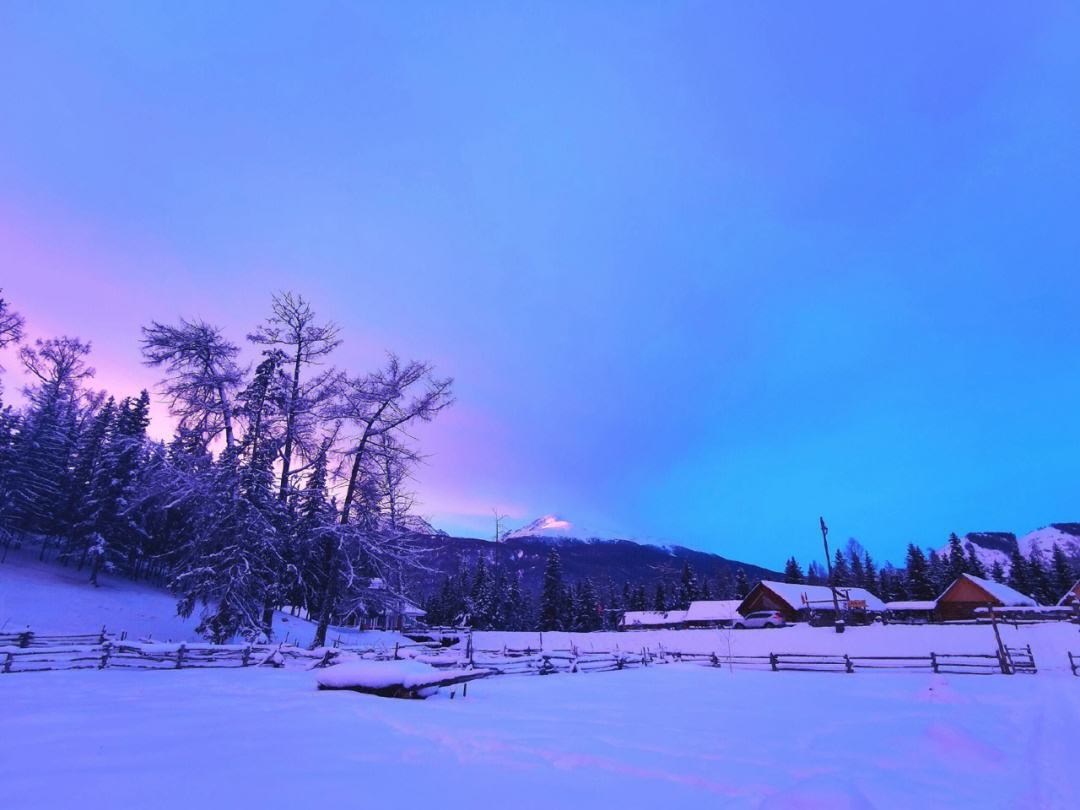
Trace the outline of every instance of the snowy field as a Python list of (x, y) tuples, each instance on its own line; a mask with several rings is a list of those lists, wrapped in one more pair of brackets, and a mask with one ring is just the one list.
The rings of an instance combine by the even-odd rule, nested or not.
[[(54, 808), (249, 806), (291, 808), (318, 805), (473, 808), (493, 803), (518, 808), (621, 806), (760, 808), (1076, 808), (1080, 775), (1074, 764), (1080, 719), (1080, 679), (1067, 674), (1064, 650), (1080, 651), (1080, 634), (1073, 624), (1002, 629), (1009, 645), (1032, 644), (1041, 672), (1034, 676), (937, 676), (925, 673), (812, 673), (726, 670), (681, 663), (604, 673), (498, 677), (470, 684), (468, 698), (443, 693), (423, 702), (317, 690), (314, 673), (298, 670), (90, 671), (0, 675), (4, 738), (0, 767), (4, 806)], [(9, 631), (29, 625), (41, 632), (76, 632), (107, 626), (158, 639), (194, 639), (194, 623), (174, 617), (174, 599), (151, 587), (110, 579), (94, 590), (80, 574), (16, 554), (0, 567), (0, 623)], [(877, 654), (994, 651), (989, 627), (853, 627), (844, 635), (804, 626), (771, 631), (667, 631), (578, 635), (543, 634), (545, 648), (658, 649), (756, 654), (768, 651)], [(540, 634), (476, 633), (477, 648), (538, 646)], [(310, 623), (278, 615), (277, 634), (310, 640)], [(346, 640), (394, 644), (395, 634), (371, 633)]]
[(373, 806), (462, 808), (489, 805), (531, 808), (604, 806), (766, 808), (1070, 808), (1080, 794), (1075, 743), (1080, 720), (1080, 680), (1061, 677), (968, 677), (729, 672), (684, 664), (591, 675), (499, 678), (473, 683), (466, 699), (393, 700), (347, 692), (316, 692), (312, 673), (297, 671), (72, 672), (0, 677), (6, 742), (0, 768), (6, 806), (52, 808)]

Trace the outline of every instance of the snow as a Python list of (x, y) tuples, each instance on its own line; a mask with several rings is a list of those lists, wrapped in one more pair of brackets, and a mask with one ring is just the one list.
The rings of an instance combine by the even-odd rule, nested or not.
[[(186, 620), (176, 615), (176, 599), (162, 588), (101, 573), (97, 589), (88, 583), (88, 571), (37, 560), (37, 549), (13, 549), (0, 566), (0, 633), (20, 632), (28, 627), (38, 634), (98, 632), (104, 625), (111, 634), (126, 631), (129, 639), (152, 638), (157, 641), (204, 641), (194, 630), (199, 622), (198, 611)], [(328, 644), (338, 640), (348, 646), (393, 647), (402, 637), (395, 633), (331, 627), (327, 637)], [(274, 619), (274, 640), (308, 646), (314, 638), (315, 623), (278, 611)]]
[[(806, 607), (803, 598), (804, 594), (812, 607), (831, 609), (833, 596), (830, 587), (804, 584), (795, 584), (763, 580), (762, 584), (796, 610), (800, 610)], [(845, 586), (837, 589), (837, 595), (843, 604), (845, 592), (850, 600), (864, 600), (869, 611), (885, 611), (885, 605), (878, 597), (865, 589)]]
[(1051, 525), (1026, 534), (1018, 540), (1019, 548), (1025, 556), (1030, 556), (1032, 551), (1038, 549), (1043, 555), (1044, 559), (1049, 560), (1053, 552), (1054, 544), (1058, 545), (1067, 555), (1080, 555), (1080, 537), (1076, 534), (1062, 530), (1055, 525)]
[(322, 670), (317, 677), (318, 685), (330, 688), (339, 688), (361, 687), (369, 689), (382, 689), (398, 686), (409, 689), (437, 680), (465, 674), (466, 670), (440, 670), (415, 660), (401, 660), (399, 661), (352, 661)]
[(731, 621), (740, 616), (738, 609), (742, 600), (721, 600), (717, 601), (696, 601), (691, 603), (685, 617), (687, 622), (726, 621)]
[(600, 541), (611, 541), (624, 538), (617, 537), (614, 533), (601, 531), (574, 523), (563, 517), (554, 514), (550, 514), (541, 517), (520, 528), (505, 535), (505, 539), (534, 538), (574, 539)]
[(464, 699), (443, 693), (425, 701), (393, 701), (347, 691), (318, 691), (311, 673), (295, 670), (92, 671), (3, 676), (6, 746), (0, 764), (5, 806), (42, 808), (227, 807), (296, 808), (310, 805), (466, 808), (494, 801), (525, 810), (588, 806), (766, 808), (872, 807), (884, 810), (918, 807), (1036, 808), (1054, 810), (1072, 807), (1080, 786), (1073, 742), (1080, 719), (1080, 689), (1062, 676), (985, 677), (742, 672), (677, 664), (599, 674), (503, 677), (478, 681)]
[(961, 574), (962, 577), (977, 585), (988, 593), (1003, 606), (1028, 606), (1033, 607), (1037, 606), (1036, 600), (1024, 595), (1005, 584), (982, 578), (969, 574)]
[(629, 628), (640, 626), (681, 625), (686, 621), (687, 611), (672, 610), (674, 611), (625, 611), (622, 621), (622, 626)]
[(931, 611), (935, 609), (937, 605), (937, 601), (893, 601), (886, 603), (886, 609), (890, 611)]
[[(1080, 792), (1080, 772), (1073, 763), (1080, 718), (1080, 681), (1069, 673), (1065, 651), (1080, 652), (1078, 626), (1060, 622), (998, 627), (1006, 645), (1033, 647), (1039, 675), (977, 677), (877, 671), (847, 674), (756, 671), (673, 663), (604, 673), (496, 676), (471, 684), (467, 698), (444, 691), (425, 701), (395, 701), (348, 691), (317, 690), (318, 681), (392, 685), (455, 672), (427, 667), (428, 648), (402, 650), (422, 660), (346, 663), (317, 672), (295, 668), (139, 671), (102, 670), (0, 675), (6, 744), (0, 764), (4, 806), (87, 809), (150, 806), (167, 810), (200, 806), (282, 808), (352, 805), (467, 808), (495, 800), (525, 810), (566, 806), (772, 808), (907, 808), (912, 807), (1071, 808)], [(793, 652), (895, 655), (958, 652), (990, 653), (996, 648), (992, 628), (976, 625), (852, 627), (845, 633), (802, 625), (762, 631), (663, 629), (624, 633), (474, 633), (478, 661), (486, 650), (533, 648), (632, 651), (647, 647), (734, 655)], [(84, 575), (16, 555), (0, 566), (0, 621), (60, 632), (92, 631), (103, 623), (159, 638), (192, 638), (193, 621), (176, 620), (172, 597), (144, 585), (106, 579), (98, 590), (86, 585)], [(308, 639), (311, 623), (279, 615), (278, 628)], [(393, 647), (397, 634), (361, 634)]]

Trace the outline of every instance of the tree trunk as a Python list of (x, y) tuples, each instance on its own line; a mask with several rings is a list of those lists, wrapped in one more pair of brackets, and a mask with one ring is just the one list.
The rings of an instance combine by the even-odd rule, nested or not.
[(301, 368), (301, 344), (298, 344), (294, 363), (293, 376), (287, 413), (286, 412), (285, 442), (282, 453), (282, 467), (279, 491), (279, 499), (284, 500), (287, 493), (293, 447), (293, 428), (295, 421), (295, 410), (299, 392), (299, 384)]

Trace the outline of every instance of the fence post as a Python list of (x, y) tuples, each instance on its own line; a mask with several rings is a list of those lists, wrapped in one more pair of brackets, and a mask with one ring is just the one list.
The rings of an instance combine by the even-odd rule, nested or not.
[(251, 643), (247, 644), (242, 651), (242, 667), (248, 666), (251, 652)]
[(103, 669), (107, 667), (111, 651), (112, 645), (108, 642), (103, 643), (103, 653), (99, 663), (99, 669)]
[(719, 666), (719, 659), (715, 651), (710, 654), (710, 659), (711, 665), (715, 667)]
[(29, 647), (33, 637), (33, 632), (28, 629), (20, 633), (19, 634), (19, 641), (18, 646), (21, 648), (25, 648)]
[(99, 639), (98, 643), (103, 644), (106, 640), (106, 627), (104, 624), (99, 635)]
[[(13, 654), (10, 652), (8, 652), (4, 665), (3, 670), (4, 673), (10, 673), (13, 663)], [(1075, 673), (1075, 667), (1074, 669), (1074, 675)], [(1071, 653), (1070, 656), (1071, 659)]]
[(395, 642), (393, 660), (399, 660), (399, 642)]
[(1007, 675), (1012, 674), (1005, 651), (999, 649), (997, 653), (1001, 673)]
[(939, 665), (936, 654), (933, 652), (930, 653), (930, 658), (932, 670), (935, 674), (939, 674)]
[(844, 656), (846, 671), (849, 674), (854, 673), (854, 667), (849, 657), (846, 653)]
[(185, 644), (181, 642), (177, 650), (177, 658), (176, 669), (182, 668), (183, 659), (186, 648)]
[(779, 671), (778, 666), (778, 655), (774, 653), (769, 653), (770, 664), (773, 671)]

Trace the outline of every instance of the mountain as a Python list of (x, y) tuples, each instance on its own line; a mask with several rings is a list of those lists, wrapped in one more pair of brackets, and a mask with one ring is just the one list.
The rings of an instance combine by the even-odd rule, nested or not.
[[(1018, 548), (1024, 556), (1030, 556), (1033, 550), (1039, 549), (1045, 560), (1050, 560), (1055, 543), (1068, 555), (1080, 558), (1080, 523), (1054, 523), (1018, 538), (1013, 532), (970, 532), (962, 537), (965, 550), (970, 546), (974, 548), (975, 555), (989, 572), (995, 562), (1000, 563), (1005, 572), (1009, 572), (1011, 553)], [(938, 555), (949, 552), (947, 543), (937, 550)]]
[[(778, 572), (718, 555), (677, 546), (658, 546), (615, 537), (588, 529), (556, 515), (547, 515), (505, 536), (497, 548), (499, 564), (521, 573), (525, 588), (536, 595), (540, 592), (543, 570), (549, 551), (554, 547), (558, 549), (566, 582), (573, 582), (588, 577), (599, 585), (609, 580), (621, 589), (624, 582), (648, 587), (651, 599), (653, 587), (659, 580), (671, 585), (679, 580), (684, 563), (688, 563), (698, 578), (709, 577), (711, 588), (715, 590), (719, 581), (731, 584), (737, 570), (743, 568), (750, 583), (762, 578), (778, 578)], [(424, 557), (429, 570), (413, 575), (411, 585), (419, 596), (430, 594), (440, 585), (444, 576), (457, 572), (463, 564), (472, 569), (481, 556), (489, 566), (495, 563), (496, 544), (491, 540), (443, 535), (420, 538), (428, 550)]]
[(549, 514), (534, 520), (525, 526), (505, 535), (503, 539), (543, 538), (570, 539), (593, 542), (611, 542), (621, 540), (628, 540), (635, 541), (635, 538), (620, 536), (610, 532), (601, 531), (571, 521), (559, 515)]

